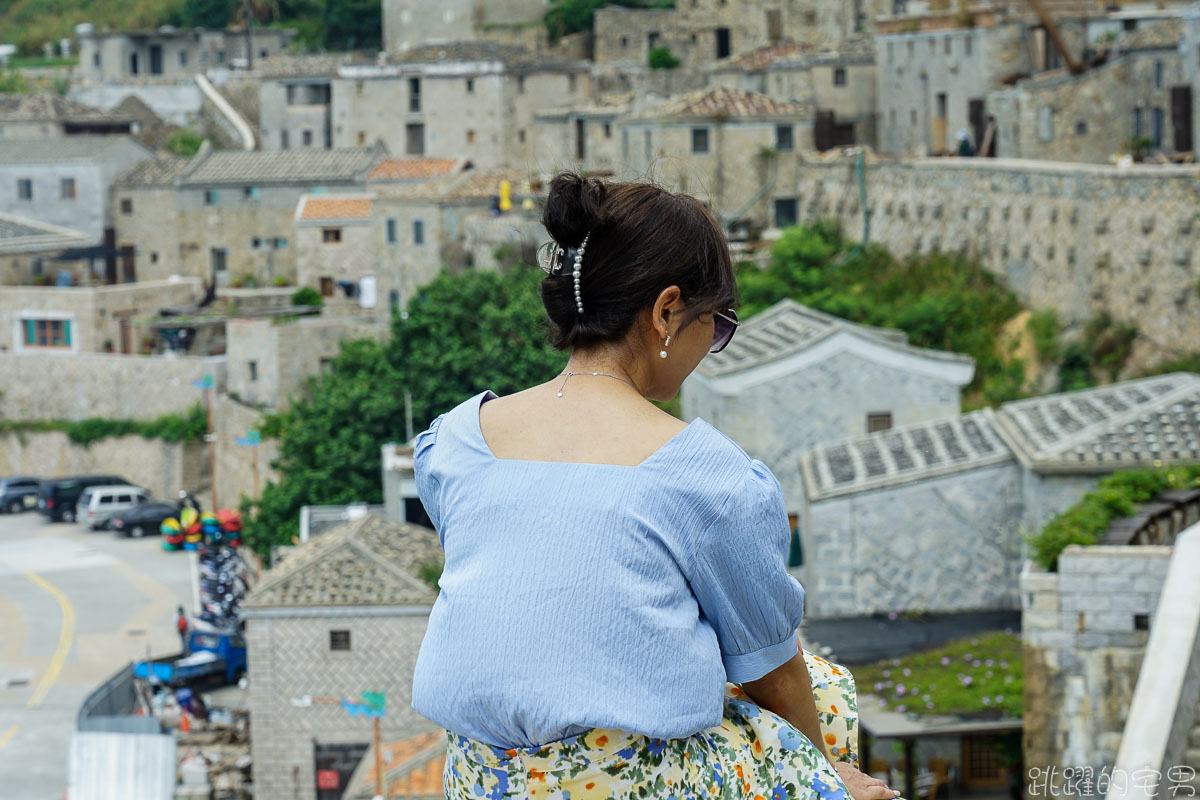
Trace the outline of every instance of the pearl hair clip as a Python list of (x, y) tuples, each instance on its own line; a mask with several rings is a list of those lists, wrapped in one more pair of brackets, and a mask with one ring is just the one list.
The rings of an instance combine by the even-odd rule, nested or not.
[(539, 249), (537, 255), (539, 266), (549, 275), (561, 275), (565, 257), (573, 261), (574, 295), (579, 315), (584, 311), (581, 300), (580, 280), (582, 260), (590, 235), (590, 230), (586, 235), (578, 248), (564, 248), (552, 240), (544, 242)]

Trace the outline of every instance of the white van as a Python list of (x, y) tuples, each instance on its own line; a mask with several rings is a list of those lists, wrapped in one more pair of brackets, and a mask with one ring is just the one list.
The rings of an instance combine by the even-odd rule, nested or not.
[(150, 494), (147, 490), (131, 485), (90, 486), (81, 497), (77, 510), (76, 518), (93, 530), (106, 527), (112, 516), (150, 498)]

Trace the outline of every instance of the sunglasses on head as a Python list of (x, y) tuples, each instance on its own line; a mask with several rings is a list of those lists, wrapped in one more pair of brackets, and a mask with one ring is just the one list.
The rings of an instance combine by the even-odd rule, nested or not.
[(714, 328), (713, 343), (709, 353), (719, 353), (731, 340), (739, 323), (734, 309), (728, 309), (726, 313), (714, 312)]

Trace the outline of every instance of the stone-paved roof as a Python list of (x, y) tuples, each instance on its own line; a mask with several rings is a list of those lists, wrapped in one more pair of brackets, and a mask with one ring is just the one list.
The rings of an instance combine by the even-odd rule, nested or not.
[(526, 187), (532, 185), (534, 177), (527, 170), (513, 169), (481, 170), (468, 169), (462, 173), (428, 181), (393, 184), (376, 184), (371, 187), (379, 197), (412, 198), (433, 201), (474, 200), (485, 200), (498, 194), (501, 181), (509, 181), (515, 205), (517, 197), (527, 194), (544, 194), (544, 191), (526, 191)]
[(120, 187), (139, 187), (170, 186), (189, 164), (189, 159), (185, 157), (169, 155), (170, 156), (157, 156), (134, 165), (117, 176), (114, 185)]
[(782, 359), (809, 348), (839, 332), (848, 331), (897, 350), (945, 364), (960, 365), (965, 368), (961, 377), (963, 385), (970, 382), (973, 374), (973, 360), (965, 355), (914, 347), (907, 344), (907, 335), (901, 331), (876, 328), (855, 324), (805, 306), (787, 297), (768, 308), (741, 322), (735, 335), (722, 352), (705, 355), (697, 369), (704, 376), (717, 377), (745, 370)]
[(368, 514), (317, 536), (298, 546), (279, 565), (267, 572), (245, 601), (245, 608), (283, 607), (399, 605), (430, 605), (436, 598), (436, 591), (418, 577), (421, 564), (443, 561), (443, 556), (436, 530), (413, 524), (396, 522), (374, 514)]
[(815, 55), (812, 60), (819, 63), (854, 62), (873, 62), (875, 58), (875, 38), (866, 34), (858, 34), (822, 47)]
[(0, 139), (0, 163), (17, 164), (39, 164), (73, 162), (101, 162), (113, 154), (126, 142), (133, 141), (127, 136), (102, 136), (87, 135), (29, 139)]
[(727, 71), (731, 69), (738, 69), (748, 72), (756, 72), (764, 69), (776, 61), (783, 59), (794, 60), (813, 50), (813, 45), (791, 42), (777, 44), (766, 45), (744, 53), (719, 60), (715, 67), (715, 71)]
[(366, 177), (370, 181), (388, 181), (423, 180), (452, 174), (463, 169), (466, 163), (464, 159), (438, 158), (386, 157), (377, 162)]
[(334, 53), (330, 54), (301, 54), (297, 55), (279, 54), (254, 60), (254, 71), (266, 80), (293, 78), (304, 78), (335, 77), (341, 65), (356, 63), (354, 55), (349, 53)]
[(370, 218), (373, 204), (373, 197), (364, 195), (305, 195), (300, 198), (296, 216), (297, 221), (365, 220)]
[[(383, 769), (384, 796), (390, 800), (443, 800), (443, 774), (446, 752), (446, 735), (444, 730), (436, 730), (397, 740), (381, 742)], [(375, 760), (373, 750), (369, 749), (362, 759), (348, 782), (346, 800), (371, 800), (375, 795)]]
[(132, 121), (130, 115), (116, 114), (72, 100), (60, 95), (49, 93), (25, 94), (0, 94), (0, 120), (7, 122), (38, 122), (42, 121), (65, 122), (103, 122), (117, 124)]
[(381, 156), (380, 150), (369, 149), (297, 149), (274, 151), (214, 151), (194, 157), (194, 163), (182, 174), (182, 185), (201, 186), (220, 184), (290, 183), (353, 182), (366, 173)]
[(1122, 34), (1114, 41), (1101, 43), (1097, 49), (1102, 51), (1108, 48), (1117, 53), (1151, 50), (1173, 50), (1177, 48), (1184, 31), (1183, 20), (1178, 17), (1172, 17), (1163, 20), (1140, 26), (1134, 30)]
[(991, 409), (983, 409), (960, 417), (913, 424), (845, 440), (822, 444), (806, 452), (801, 459), (807, 497), (813, 501), (1011, 461), (1014, 455), (996, 431), (995, 414)]
[(84, 233), (34, 220), (0, 212), (0, 254), (7, 254), (54, 251), (71, 247), (81, 247), (93, 244), (93, 239)]
[(1107, 386), (1017, 401), (1003, 405), (998, 416), (998, 429), (1025, 465), (1038, 472), (1100, 474), (1126, 468), (1200, 461), (1200, 374), (1174, 373)]
[(781, 116), (807, 118), (811, 115), (811, 106), (806, 103), (776, 99), (760, 93), (725, 87), (711, 87), (691, 91), (674, 97), (663, 103), (646, 110), (644, 117), (736, 117)]
[(498, 62), (509, 68), (568, 68), (587, 69), (587, 62), (566, 59), (558, 56), (537, 53), (520, 46), (488, 41), (466, 41), (421, 45), (391, 56), (392, 62), (401, 63)]

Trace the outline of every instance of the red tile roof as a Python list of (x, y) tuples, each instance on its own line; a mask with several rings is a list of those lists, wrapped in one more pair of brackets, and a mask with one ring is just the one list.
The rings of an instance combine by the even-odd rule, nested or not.
[(386, 157), (378, 162), (368, 174), (367, 181), (415, 180), (446, 176), (460, 170), (463, 162), (459, 159), (437, 158), (408, 158)]
[(304, 200), (299, 218), (305, 220), (327, 220), (366, 219), (370, 218), (373, 198), (362, 196), (309, 195)]

